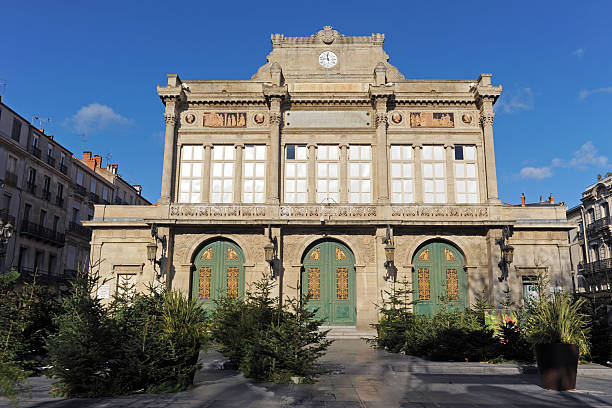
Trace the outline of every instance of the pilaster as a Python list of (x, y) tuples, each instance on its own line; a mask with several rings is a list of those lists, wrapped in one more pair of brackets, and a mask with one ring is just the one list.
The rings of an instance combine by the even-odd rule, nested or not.
[(317, 146), (314, 144), (308, 144), (308, 164), (307, 187), (307, 203), (316, 203), (316, 152)]
[(235, 147), (234, 177), (233, 196), (234, 194), (233, 201), (235, 203), (242, 203), (242, 188), (243, 158), (244, 144), (236, 144)]
[(339, 182), (339, 200), (342, 205), (348, 203), (348, 165), (348, 144), (341, 144), (340, 147)]
[(446, 202), (449, 204), (453, 204), (456, 202), (455, 191), (455, 182), (454, 155), (454, 145), (447, 144), (445, 145), (446, 161), (446, 184), (447, 198)]
[(414, 183), (413, 187), (414, 195), (414, 202), (418, 204), (423, 204), (423, 192), (422, 169), (421, 161), (422, 153), (422, 145), (418, 144), (413, 146), (414, 150), (413, 151), (414, 175)]
[(202, 184), (201, 197), (202, 203), (210, 203), (210, 176), (211, 162), (212, 148), (212, 144), (204, 144), (204, 152), (203, 175)]

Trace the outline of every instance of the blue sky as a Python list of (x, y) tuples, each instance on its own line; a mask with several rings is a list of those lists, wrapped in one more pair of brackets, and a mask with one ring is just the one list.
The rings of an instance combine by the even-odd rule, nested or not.
[(385, 47), (391, 62), (409, 79), (476, 79), (480, 73), (492, 73), (494, 84), (503, 84), (504, 91), (497, 104), (494, 130), (500, 199), (517, 204), (523, 191), (530, 203), (553, 192), (556, 200), (576, 205), (584, 188), (596, 181), (597, 174), (612, 171), (612, 46), (611, 1), (568, 2), (521, 2), (444, 1), (428, 2), (334, 2), (330, 1), (296, 2), (173, 2), (99, 1), (5, 2), (0, 6), (0, 22), (4, 38), (0, 58), (0, 91), (4, 102), (29, 120), (34, 116), (52, 119), (42, 126), (76, 155), (88, 149), (119, 164), (119, 172), (131, 182), (144, 185), (144, 195), (154, 203), (159, 198), (163, 152), (163, 106), (156, 94), (156, 85), (166, 84), (166, 73), (176, 73), (185, 79), (249, 79), (271, 50), (270, 33), (307, 36), (330, 24), (344, 35), (368, 35), (373, 32), (386, 33)]

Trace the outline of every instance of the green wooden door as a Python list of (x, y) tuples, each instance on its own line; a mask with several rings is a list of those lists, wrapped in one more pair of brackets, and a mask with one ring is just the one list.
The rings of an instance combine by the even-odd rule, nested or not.
[(307, 253), (303, 263), (304, 267), (302, 275), (302, 291), (304, 295), (309, 294), (310, 298), (309, 307), (318, 309), (317, 317), (323, 319), (330, 325), (355, 325), (356, 318), (354, 254), (345, 246), (337, 242), (325, 241), (315, 246)]
[(414, 300), (418, 300), (414, 307), (417, 313), (424, 314), (431, 316), (440, 309), (458, 310), (465, 309), (467, 305), (467, 287), (464, 258), (456, 248), (443, 242), (433, 242), (420, 249), (413, 259), (414, 270), (413, 275)]
[(244, 293), (244, 256), (242, 250), (235, 244), (227, 241), (219, 240), (206, 245), (196, 256), (194, 260), (195, 269), (192, 276), (192, 299), (199, 299), (205, 309), (212, 309), (215, 305), (215, 300), (224, 297), (228, 297), (233, 298), (242, 297)]

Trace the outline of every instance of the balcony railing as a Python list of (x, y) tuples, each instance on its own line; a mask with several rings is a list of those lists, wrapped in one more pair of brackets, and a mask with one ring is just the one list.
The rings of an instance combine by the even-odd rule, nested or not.
[(73, 188), (75, 193), (79, 195), (84, 196), (86, 193), (86, 188), (78, 184), (73, 184)]
[(583, 270), (583, 274), (587, 275), (588, 274), (592, 274), (604, 272), (612, 273), (612, 258), (608, 258), (597, 261), (588, 263), (579, 263), (578, 268)]
[(18, 178), (17, 174), (8, 171), (7, 170), (5, 174), (5, 178), (4, 182), (8, 185), (12, 186), (13, 187), (17, 187)]
[(34, 146), (29, 146), (28, 149), (29, 152), (33, 155), (39, 159), (41, 158), (41, 151), (38, 147)]
[(15, 224), (15, 218), (9, 214), (8, 209), (0, 209), (0, 221), (4, 224), (10, 223), (14, 228)]
[(16, 268), (20, 275), (20, 279), (23, 281), (30, 282), (36, 281), (38, 283), (57, 283), (64, 283), (68, 281), (73, 279), (76, 275), (71, 273), (70, 270), (59, 270), (50, 272), (39, 268), (34, 271), (34, 268), (21, 266)]
[(98, 204), (100, 200), (99, 196), (96, 194), (92, 192), (89, 193), (89, 198), (93, 203)]
[(610, 216), (606, 216), (598, 219), (591, 223), (587, 225), (587, 233), (590, 234), (594, 234), (600, 231), (609, 227), (611, 223), (611, 218)]
[(22, 235), (29, 236), (35, 239), (37, 239), (59, 246), (63, 246), (65, 242), (65, 234), (55, 231), (35, 223), (24, 220), (21, 223), (21, 228), (20, 230)]
[(91, 229), (82, 225), (79, 223), (71, 221), (70, 223), (69, 221), (69, 232), (73, 233), (87, 239), (91, 239)]
[(46, 161), (50, 166), (55, 167), (56, 160), (51, 155), (47, 155), (46, 157)]
[(46, 201), (50, 202), (51, 200), (51, 192), (48, 190), (43, 189), (42, 192), (42, 198)]
[(34, 195), (36, 195), (36, 190), (37, 186), (34, 182), (30, 181), (28, 181), (26, 185), (26, 187), (27, 191)]
[(55, 204), (59, 207), (63, 208), (64, 206), (64, 198), (61, 196), (56, 196), (56, 199)]
[(67, 175), (68, 171), (67, 166), (65, 164), (61, 163), (60, 162), (59, 168), (62, 173), (66, 175)]

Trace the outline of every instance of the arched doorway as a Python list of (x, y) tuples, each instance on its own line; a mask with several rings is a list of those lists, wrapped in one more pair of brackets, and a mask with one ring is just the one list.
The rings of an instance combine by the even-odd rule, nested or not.
[(198, 299), (204, 308), (213, 309), (216, 300), (223, 297), (236, 298), (243, 296), (245, 283), (244, 268), (244, 255), (240, 247), (232, 242), (225, 240), (216, 240), (206, 245), (198, 252), (193, 261), (195, 268), (192, 277), (192, 299)]
[(441, 241), (435, 241), (422, 246), (413, 257), (413, 285), (416, 313), (432, 315), (439, 310), (447, 306), (449, 310), (459, 310), (467, 308), (467, 284), (464, 257), (458, 249), (452, 245)]
[(302, 293), (310, 296), (309, 307), (318, 309), (317, 317), (323, 319), (330, 325), (356, 325), (355, 272), (355, 260), (354, 255), (350, 249), (339, 242), (327, 240), (320, 242), (309, 249), (303, 260), (302, 285)]

